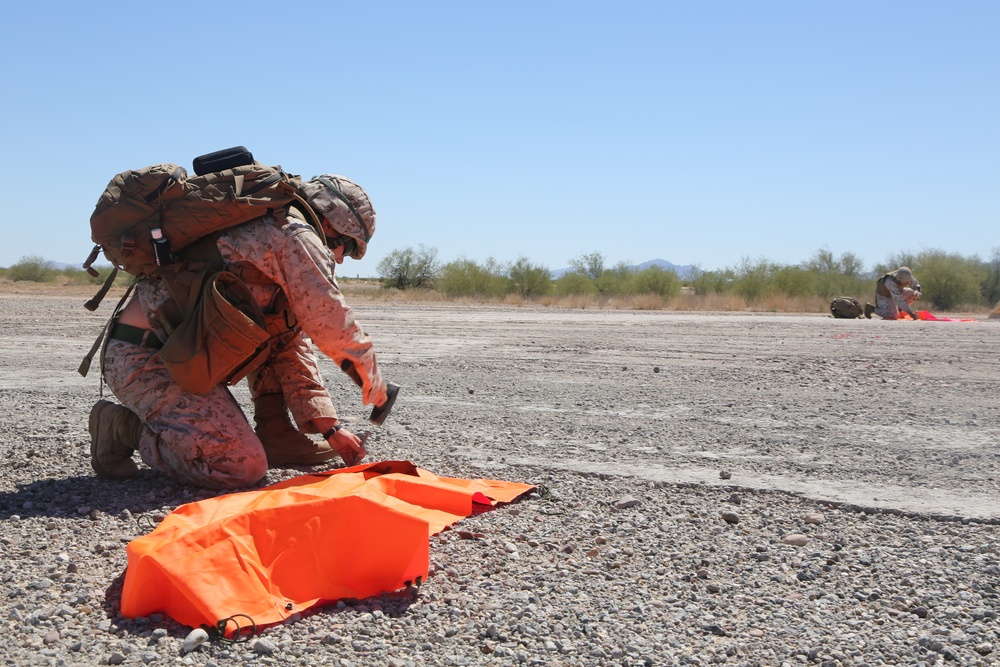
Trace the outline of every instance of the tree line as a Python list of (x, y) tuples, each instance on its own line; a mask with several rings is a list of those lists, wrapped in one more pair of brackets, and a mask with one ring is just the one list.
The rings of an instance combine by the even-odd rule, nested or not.
[[(512, 296), (528, 300), (556, 297), (605, 298), (651, 296), (663, 303), (686, 292), (699, 296), (724, 295), (739, 298), (748, 308), (774, 297), (828, 300), (838, 296), (853, 296), (863, 302), (873, 300), (874, 282), (881, 275), (900, 266), (909, 266), (921, 284), (926, 307), (946, 311), (964, 308), (992, 307), (1000, 301), (1000, 248), (994, 248), (990, 260), (933, 249), (892, 255), (869, 271), (852, 252), (836, 256), (826, 248), (816, 251), (808, 260), (795, 265), (783, 265), (764, 259), (751, 260), (745, 257), (731, 267), (709, 271), (696, 270), (692, 276), (678, 276), (674, 271), (655, 266), (638, 270), (624, 261), (608, 267), (605, 257), (597, 251), (569, 260), (569, 270), (556, 277), (549, 268), (523, 257), (505, 264), (492, 258), (479, 262), (464, 258), (445, 263), (438, 260), (438, 249), (422, 245), (393, 250), (378, 263), (376, 269), (382, 288), (400, 290), (432, 290), (447, 299), (499, 300)], [(107, 271), (101, 271), (101, 277), (92, 277), (80, 268), (57, 268), (55, 264), (38, 256), (27, 256), (8, 268), (0, 268), (0, 277), (11, 281), (50, 282), (61, 278), (73, 284), (101, 283)], [(121, 282), (131, 279), (122, 273)]]
[(434, 289), (447, 298), (497, 299), (512, 294), (531, 299), (549, 296), (605, 296), (653, 295), (665, 298), (677, 297), (686, 286), (697, 295), (725, 294), (739, 296), (748, 307), (769, 297), (832, 299), (840, 295), (873, 301), (875, 279), (901, 266), (910, 266), (921, 285), (925, 304), (944, 311), (965, 307), (991, 307), (1000, 300), (1000, 248), (995, 248), (989, 260), (936, 250), (892, 255), (868, 272), (859, 258), (850, 252), (836, 256), (826, 248), (816, 251), (808, 260), (796, 265), (783, 265), (764, 259), (743, 258), (734, 266), (712, 271), (699, 271), (682, 279), (672, 271), (655, 266), (638, 270), (624, 262), (608, 267), (601, 252), (588, 253), (569, 261), (570, 270), (555, 278), (547, 267), (524, 258), (505, 264), (490, 258), (481, 264), (465, 258), (446, 263), (438, 262), (436, 248), (422, 246), (394, 250), (379, 262), (376, 269), (384, 287), (398, 289)]

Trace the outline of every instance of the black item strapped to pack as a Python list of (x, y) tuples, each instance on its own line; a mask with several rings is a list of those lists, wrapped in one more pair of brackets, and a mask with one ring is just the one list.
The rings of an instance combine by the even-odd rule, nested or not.
[(193, 159), (193, 172), (199, 176), (210, 173), (221, 171), (235, 167), (248, 165), (254, 162), (253, 154), (242, 145), (206, 154)]

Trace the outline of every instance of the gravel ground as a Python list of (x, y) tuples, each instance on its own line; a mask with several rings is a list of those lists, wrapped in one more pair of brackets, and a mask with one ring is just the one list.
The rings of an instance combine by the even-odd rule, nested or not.
[[(207, 497), (206, 491), (178, 486), (146, 468), (135, 482), (98, 481), (89, 469), (87, 415), (100, 390), (96, 373), (82, 379), (75, 370), (114, 303), (93, 314), (82, 309), (86, 294), (7, 290), (0, 294), (0, 457), (0, 530), (3, 609), (0, 656), (6, 665), (740, 665), (1000, 665), (1000, 403), (1000, 323), (842, 321), (818, 316), (620, 312), (358, 302), (358, 317), (376, 340), (386, 378), (405, 387), (393, 414), (368, 442), (372, 459), (407, 459), (439, 475), (507, 479), (542, 485), (515, 503), (478, 514), (431, 539), (432, 573), (418, 590), (330, 604), (236, 645), (212, 640), (185, 652), (189, 629), (162, 615), (127, 620), (118, 611), (128, 543), (179, 505)], [(323, 371), (345, 420), (363, 430), (365, 411), (353, 386), (326, 362)], [(263, 483), (277, 482), (306, 470), (277, 469)]]

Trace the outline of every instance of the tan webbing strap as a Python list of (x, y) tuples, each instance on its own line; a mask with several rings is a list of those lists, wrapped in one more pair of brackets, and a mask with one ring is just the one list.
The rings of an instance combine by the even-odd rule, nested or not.
[(103, 300), (113, 284), (118, 274), (119, 270), (116, 265), (111, 272), (103, 285), (95, 296), (84, 304), (85, 308), (90, 311), (95, 311)]
[[(111, 316), (100, 332), (92, 347), (79, 366), (78, 371), (82, 376), (86, 377), (89, 371), (94, 356), (101, 347), (102, 343), (113, 322), (116, 321), (124, 303), (131, 293), (135, 285), (135, 280), (129, 286), (113, 311)], [(102, 353), (101, 365), (103, 378), (103, 355)]]

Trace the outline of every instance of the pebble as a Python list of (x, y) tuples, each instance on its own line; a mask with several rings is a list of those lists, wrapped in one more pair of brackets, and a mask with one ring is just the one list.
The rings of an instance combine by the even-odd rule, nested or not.
[(264, 638), (260, 638), (255, 641), (252, 648), (253, 648), (254, 653), (261, 655), (268, 655), (273, 654), (276, 650), (276, 645), (270, 639)]
[(204, 642), (208, 641), (209, 637), (208, 633), (203, 628), (196, 628), (189, 633), (182, 644), (182, 652), (190, 652), (195, 650)]
[(625, 496), (615, 501), (614, 506), (617, 510), (626, 509), (639, 505), (641, 501), (637, 498), (633, 496)]

